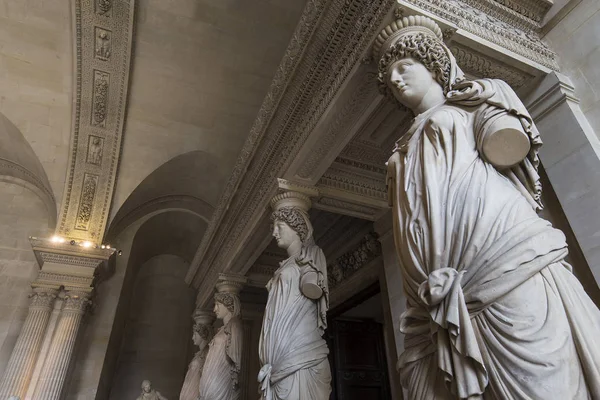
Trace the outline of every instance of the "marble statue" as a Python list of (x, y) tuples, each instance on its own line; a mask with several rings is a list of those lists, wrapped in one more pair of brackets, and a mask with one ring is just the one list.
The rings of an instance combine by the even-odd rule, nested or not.
[(328, 400), (331, 390), (331, 374), (328, 359), (328, 347), (322, 336), (326, 327), (326, 312), (328, 308), (328, 293), (326, 263), (322, 250), (313, 243), (312, 228), (306, 210), (299, 207), (276, 207), (272, 217), (274, 225), (273, 234), (279, 247), (287, 250), (288, 258), (280, 263), (279, 268), (267, 285), (269, 293), (264, 316), (259, 345), (259, 354), (262, 367), (258, 378), (261, 386), (262, 400)]
[(240, 395), (239, 384), (239, 377), (241, 366), (243, 335), (243, 329), (240, 315), (241, 307), (239, 298), (236, 293), (216, 293), (214, 297), (215, 301), (214, 311), (217, 318), (223, 320), (223, 325), (216, 333), (210, 343), (199, 385), (199, 400), (238, 400)]
[(403, 275), (407, 309), (401, 319), (401, 330), (405, 335), (405, 349), (398, 362), (402, 384), (410, 400), (449, 399), (600, 399), (600, 312), (585, 292), (565, 261), (567, 250), (565, 235), (536, 214), (541, 208), (541, 187), (538, 174), (540, 137), (531, 117), (512, 89), (503, 81), (493, 79), (467, 80), (443, 40), (440, 28), (430, 18), (410, 16), (398, 19), (381, 32), (374, 46), (375, 55), (379, 62), (378, 80), (381, 90), (415, 115), (412, 125), (399, 140), (387, 164), (389, 198), (393, 213), (394, 240)]
[(199, 394), (199, 389), (202, 373), (209, 347), (208, 344), (212, 337), (212, 324), (207, 324), (195, 323), (194, 325), (192, 339), (194, 344), (199, 348), (189, 365), (180, 394), (179, 400), (198, 400)]
[(152, 388), (152, 383), (148, 380), (143, 380), (141, 386), (142, 391), (140, 395), (141, 396), (138, 396), (137, 400), (167, 400), (167, 398), (163, 396), (159, 392)]

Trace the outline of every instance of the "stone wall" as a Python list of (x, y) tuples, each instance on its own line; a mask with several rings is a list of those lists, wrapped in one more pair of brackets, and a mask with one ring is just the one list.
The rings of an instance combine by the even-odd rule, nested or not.
[(187, 262), (178, 257), (169, 255), (160, 255), (149, 260), (142, 265), (136, 279), (131, 306), (125, 329), (122, 345), (109, 399), (120, 400), (132, 399), (139, 395), (141, 381), (148, 378), (164, 396), (170, 399), (177, 398), (187, 369), (191, 345), (192, 320), (190, 316), (193, 312), (195, 293), (183, 281), (188, 266)]
[(60, 0), (49, 0), (45, 1), (16, 1), (2, 2), (0, 9), (0, 110), (10, 121), (14, 123), (31, 145), (46, 171), (55, 196), (60, 204), (65, 182), (65, 176), (68, 157), (71, 125), (72, 59), (71, 2)]
[(545, 39), (549, 41), (551, 46), (557, 53), (561, 72), (569, 77), (574, 83), (577, 95), (581, 101), (581, 108), (596, 133), (600, 138), (600, 67), (600, 8), (600, 2), (596, 0), (583, 0), (571, 11), (546, 35)]
[(29, 303), (28, 296), (31, 292), (30, 285), (37, 275), (38, 266), (28, 240), (28, 236), (47, 236), (49, 233), (46, 207), (36, 194), (25, 188), (12, 184), (0, 182), (0, 332), (0, 377), (4, 371), (23, 323), (27, 315)]

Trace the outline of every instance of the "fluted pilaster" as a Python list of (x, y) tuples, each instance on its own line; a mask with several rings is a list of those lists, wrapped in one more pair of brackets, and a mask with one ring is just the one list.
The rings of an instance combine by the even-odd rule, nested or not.
[(1, 383), (0, 384), (0, 398), (6, 398), (10, 396), (17, 396), (23, 398), (27, 390), (44, 337), (55, 299), (57, 294), (57, 290), (41, 288), (36, 288), (31, 296), (29, 311), (10, 358)]
[(47, 357), (44, 363), (37, 386), (34, 393), (33, 399), (38, 400), (59, 400), (63, 388), (82, 319), (90, 302), (89, 297), (89, 293), (83, 292), (67, 292), (64, 303), (48, 353)]

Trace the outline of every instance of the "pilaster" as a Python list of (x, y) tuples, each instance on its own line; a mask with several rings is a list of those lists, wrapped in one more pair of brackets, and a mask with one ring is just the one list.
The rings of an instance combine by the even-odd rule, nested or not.
[(600, 284), (600, 211), (600, 142), (581, 110), (571, 82), (566, 76), (554, 72), (547, 75), (525, 101), (528, 108), (540, 132), (544, 144), (540, 150), (540, 158), (542, 163), (571, 228), (584, 256), (594, 275), (596, 283)]

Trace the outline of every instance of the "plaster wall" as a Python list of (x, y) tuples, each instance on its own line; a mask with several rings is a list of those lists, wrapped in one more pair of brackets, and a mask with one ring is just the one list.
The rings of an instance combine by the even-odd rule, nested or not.
[(226, 0), (181, 0), (177, 1), (149, 0), (139, 2), (136, 12), (136, 30), (128, 109), (120, 171), (113, 204), (113, 215), (141, 181), (160, 165), (180, 154), (195, 150), (202, 150), (213, 156), (218, 166), (209, 172), (219, 187), (223, 184), (233, 167), (302, 12), (306, 0), (277, 0), (265, 2)]
[(573, 81), (576, 91), (576, 95), (581, 99), (581, 108), (583, 112), (596, 134), (600, 137), (600, 0), (581, 0), (545, 37), (553, 50), (557, 52), (559, 64), (562, 73), (568, 76)]
[(46, 207), (36, 194), (26, 188), (10, 183), (0, 182), (0, 238), (0, 377), (3, 374), (24, 321), (28, 312), (29, 301), (28, 296), (31, 292), (30, 284), (37, 277), (38, 266), (28, 240), (28, 236), (47, 236), (49, 233)]
[(60, 203), (65, 183), (65, 174), (68, 160), (71, 123), (72, 60), (71, 2), (62, 0), (47, 0), (43, 1), (0, 1), (0, 112), (16, 125), (30, 144), (43, 165), (56, 198)]
[(161, 255), (151, 259), (142, 265), (136, 279), (131, 306), (126, 326), (110, 399), (123, 400), (135, 398), (140, 392), (140, 385), (143, 379), (150, 379), (155, 386), (166, 398), (177, 398), (187, 367), (189, 350), (191, 343), (192, 320), (190, 316), (194, 308), (195, 292), (185, 284), (184, 279), (188, 263), (179, 257), (170, 255)]

